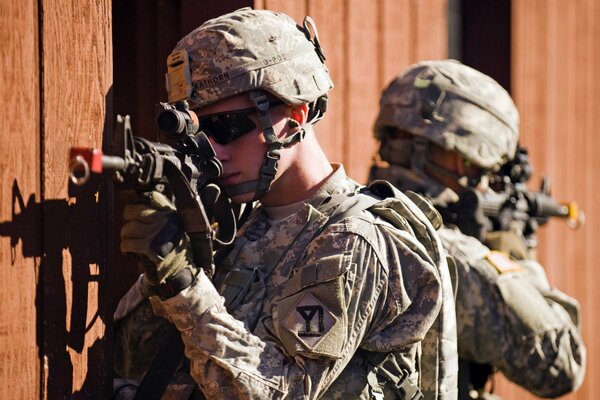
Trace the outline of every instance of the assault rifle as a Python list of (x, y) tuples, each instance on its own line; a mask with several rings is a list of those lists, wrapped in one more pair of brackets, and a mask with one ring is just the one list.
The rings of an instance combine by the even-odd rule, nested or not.
[[(212, 240), (224, 245), (232, 241), (235, 234), (236, 224), (235, 215), (228, 200), (221, 196), (219, 188), (212, 183), (222, 172), (222, 166), (205, 134), (199, 128), (199, 122), (195, 113), (189, 109), (187, 102), (183, 101), (173, 106), (166, 103), (160, 103), (155, 122), (165, 138), (165, 142), (155, 142), (133, 135), (129, 116), (117, 116), (117, 134), (114, 141), (112, 154), (105, 154), (99, 149), (75, 147), (70, 150), (70, 179), (76, 185), (83, 185), (87, 183), (91, 174), (109, 174), (114, 183), (125, 188), (134, 189), (139, 192), (157, 190), (165, 193), (174, 201), (184, 224), (184, 229), (189, 236), (194, 250), (194, 261), (197, 266), (207, 269), (211, 267), (212, 257)], [(219, 230), (213, 229), (218, 225)]]
[(550, 193), (550, 180), (546, 177), (542, 178), (540, 192), (531, 191), (525, 186), (533, 174), (533, 169), (530, 163), (527, 149), (519, 146), (515, 158), (503, 165), (499, 171), (491, 175), (489, 179), (489, 190), (483, 192), (473, 189), (469, 189), (462, 193), (458, 202), (445, 209), (440, 210), (446, 222), (455, 224), (466, 234), (484, 241), (487, 233), (497, 231), (506, 231), (513, 230), (522, 234), (528, 249), (535, 249), (537, 245), (536, 233), (539, 227), (547, 223), (552, 216), (566, 219), (569, 227), (577, 228), (584, 223), (585, 217), (583, 213), (575, 202), (560, 203), (553, 198)]

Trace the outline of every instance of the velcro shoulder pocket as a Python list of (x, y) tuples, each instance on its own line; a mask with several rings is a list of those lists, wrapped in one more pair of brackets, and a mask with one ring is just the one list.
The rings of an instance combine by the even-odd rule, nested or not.
[(541, 293), (527, 280), (525, 273), (516, 273), (508, 275), (499, 275), (497, 285), (502, 297), (506, 304), (508, 312), (508, 317), (516, 337), (524, 337), (529, 338), (560, 327), (561, 323), (560, 319), (557, 319), (553, 310)]
[(307, 265), (298, 270), (287, 284), (280, 299), (276, 301), (273, 316), (273, 321), (276, 332), (285, 349), (290, 356), (294, 356), (298, 354), (312, 358), (324, 357), (340, 358), (345, 344), (348, 330), (347, 326), (346, 303), (344, 293), (346, 264), (344, 255), (335, 255), (321, 259), (318, 263)]

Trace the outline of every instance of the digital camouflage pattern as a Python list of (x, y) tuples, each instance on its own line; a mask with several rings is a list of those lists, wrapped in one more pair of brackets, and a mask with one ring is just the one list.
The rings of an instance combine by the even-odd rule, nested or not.
[[(585, 350), (579, 330), (579, 311), (577, 302), (549, 285), (543, 268), (534, 260), (515, 262), (498, 252), (493, 252), (474, 238), (464, 235), (457, 229), (443, 227), (439, 232), (444, 248), (454, 260), (457, 284), (456, 313), (458, 332), (458, 352), (461, 358), (475, 363), (492, 365), (514, 382), (540, 396), (555, 397), (577, 389), (583, 380), (585, 369)], [(426, 195), (439, 207), (444, 207), (459, 200), (458, 194), (430, 176), (424, 166), (435, 168), (435, 161), (426, 150), (428, 143), (434, 143), (449, 151), (456, 152), (484, 169), (493, 169), (514, 155), (519, 135), (519, 116), (512, 99), (500, 85), (485, 75), (452, 59), (418, 63), (394, 79), (382, 94), (380, 112), (374, 128), (376, 137), (381, 140), (379, 155), (389, 165), (379, 164), (371, 168), (370, 179), (385, 179), (403, 190), (413, 190)], [(469, 380), (468, 370), (461, 370), (461, 383)], [(446, 171), (448, 177), (461, 178), (453, 171)], [(461, 398), (470, 398), (469, 393), (461, 393)]]
[[(156, 314), (169, 318), (181, 332), (191, 364), (191, 374), (207, 398), (255, 398), (259, 399), (296, 398), (368, 398), (367, 368), (363, 359), (365, 352), (393, 352), (399, 366), (407, 372), (411, 382), (418, 384), (419, 343), (433, 324), (441, 305), (441, 292), (439, 272), (422, 244), (410, 232), (399, 230), (382, 218), (365, 211), (329, 225), (320, 233), (319, 229), (327, 217), (319, 206), (336, 193), (351, 193), (357, 186), (346, 178), (341, 165), (312, 199), (297, 212), (281, 220), (271, 221), (260, 207), (255, 210), (226, 254), (219, 254), (214, 284), (201, 273), (197, 282), (174, 297), (161, 302), (155, 297), (151, 298)], [(150, 322), (138, 316), (149, 303), (142, 300), (144, 280), (140, 279), (119, 306), (118, 338), (149, 337), (153, 333), (145, 331), (144, 324)], [(128, 360), (127, 365), (138, 365), (142, 363)], [(388, 386), (385, 393), (392, 398)]]
[[(496, 81), (476, 70), (453, 60), (421, 62), (412, 66), (405, 72), (394, 79), (383, 92), (380, 102), (380, 110), (374, 128), (376, 137), (382, 141), (384, 149), (381, 153), (384, 160), (393, 163), (397, 153), (408, 150), (401, 142), (399, 146), (394, 145), (395, 139), (389, 137), (391, 130), (396, 129), (421, 137), (446, 149), (457, 152), (477, 165), (486, 169), (496, 167), (502, 162), (514, 156), (519, 134), (519, 115), (511, 97)], [(388, 147), (398, 150), (389, 152)]]
[(535, 261), (511, 261), (506, 258), (504, 262), (490, 258), (491, 251), (476, 239), (462, 234), (459, 230), (445, 227), (438, 232), (445, 248), (456, 262), (459, 283), (456, 304), (458, 331), (458, 348), (460, 357), (482, 364), (492, 364), (510, 380), (541, 397), (557, 397), (577, 389), (581, 385), (585, 372), (586, 353), (579, 327), (579, 306), (577, 301), (549, 285), (543, 268)]
[[(271, 93), (290, 105), (310, 103), (328, 92), (334, 86), (322, 58), (322, 51), (317, 39), (309, 39), (310, 32), (305, 28), (300, 27), (287, 15), (266, 10), (255, 10), (244, 8), (208, 21), (181, 39), (173, 51), (176, 67), (167, 76), (167, 91), (169, 95), (169, 102), (188, 99), (192, 108), (205, 106), (225, 98), (255, 90), (261, 90)], [(189, 59), (189, 71), (182, 71), (177, 67), (185, 65), (185, 57), (178, 57), (177, 52), (185, 50)], [(191, 81), (190, 90), (180, 88), (186, 79)]]
[[(458, 333), (458, 353), (461, 358), (481, 364), (489, 364), (497, 368), (509, 379), (540, 397), (555, 397), (577, 390), (581, 384), (585, 375), (586, 351), (580, 331), (579, 306), (575, 299), (550, 286), (543, 268), (539, 263), (533, 260), (512, 261), (503, 256), (499, 259), (494, 257), (495, 253), (476, 239), (465, 235), (455, 228), (443, 227), (438, 233), (446, 251), (454, 260), (457, 272), (456, 314)], [(402, 189), (406, 173), (404, 168), (392, 166), (388, 168), (377, 168), (373, 176), (395, 182)]]
[(391, 189), (393, 195), (388, 195), (386, 199), (369, 209), (373, 213), (382, 217), (388, 221), (396, 221), (395, 226), (402, 226), (405, 216), (423, 214), (419, 224), (411, 223), (411, 228), (434, 261), (439, 268), (441, 287), (442, 306), (434, 323), (427, 333), (425, 338), (422, 342), (421, 367), (421, 389), (425, 399), (452, 400), (457, 398), (458, 370), (458, 361), (454, 293), (450, 274), (446, 260), (446, 254), (436, 232), (442, 224), (441, 216), (428, 199), (416, 193), (408, 191), (404, 194), (387, 182), (375, 181), (368, 186), (372, 191), (382, 186)]

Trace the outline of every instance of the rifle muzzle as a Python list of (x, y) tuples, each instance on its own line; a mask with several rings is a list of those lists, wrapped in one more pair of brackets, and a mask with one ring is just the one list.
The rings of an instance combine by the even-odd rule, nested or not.
[(100, 174), (106, 170), (123, 170), (126, 166), (126, 160), (120, 157), (103, 155), (103, 150), (91, 148), (74, 147), (70, 149), (69, 162), (70, 179), (75, 185), (80, 186), (84, 185), (89, 180), (91, 173)]

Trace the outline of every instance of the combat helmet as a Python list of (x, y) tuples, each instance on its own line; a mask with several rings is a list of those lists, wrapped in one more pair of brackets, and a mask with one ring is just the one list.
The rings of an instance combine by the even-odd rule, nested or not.
[(268, 93), (291, 106), (309, 103), (309, 120), (307, 125), (313, 125), (323, 116), (327, 105), (327, 93), (333, 86), (325, 61), (315, 24), (310, 17), (306, 17), (302, 27), (296, 24), (292, 18), (284, 14), (266, 10), (254, 10), (250, 8), (243, 8), (208, 21), (181, 39), (167, 59), (168, 70), (166, 80), (169, 102), (187, 101), (192, 109), (205, 106), (238, 94), (247, 93), (256, 106), (262, 131), (269, 145), (259, 180), (229, 188), (227, 192), (231, 195), (256, 191), (255, 200), (268, 190), (276, 172), (281, 148), (292, 144), (301, 139), (305, 133), (304, 128), (281, 141), (276, 137), (268, 111), (269, 107)]
[[(456, 151), (466, 159), (485, 170), (495, 169), (514, 156), (517, 146), (519, 131), (519, 115), (515, 105), (509, 94), (492, 78), (455, 60), (425, 61), (414, 65), (404, 73), (396, 77), (383, 92), (380, 102), (380, 111), (374, 127), (375, 135), (381, 142), (380, 157), (391, 164), (396, 164), (400, 158), (408, 156), (412, 158), (410, 164), (413, 169), (419, 170), (427, 160), (426, 148), (428, 143), (434, 143), (449, 151)], [(395, 143), (390, 133), (396, 129), (413, 135), (415, 139), (412, 143)]]

